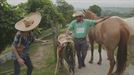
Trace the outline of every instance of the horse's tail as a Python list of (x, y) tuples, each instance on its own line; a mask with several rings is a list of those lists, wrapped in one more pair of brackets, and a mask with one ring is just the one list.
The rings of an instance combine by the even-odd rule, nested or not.
[(129, 38), (129, 34), (130, 35), (128, 30), (126, 28), (122, 28), (120, 32), (120, 39), (118, 47), (119, 45), (118, 49), (117, 56), (117, 68), (116, 72), (120, 74), (121, 73), (125, 70), (126, 66), (127, 56), (127, 43)]

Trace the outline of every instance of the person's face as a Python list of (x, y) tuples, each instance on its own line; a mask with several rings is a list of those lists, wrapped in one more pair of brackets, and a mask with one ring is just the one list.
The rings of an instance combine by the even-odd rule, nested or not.
[(76, 18), (78, 22), (81, 22), (82, 21), (84, 17), (81, 15), (82, 16), (77, 16)]

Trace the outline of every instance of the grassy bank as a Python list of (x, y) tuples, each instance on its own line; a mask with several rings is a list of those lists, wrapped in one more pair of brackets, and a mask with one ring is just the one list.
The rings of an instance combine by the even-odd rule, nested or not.
[[(36, 42), (31, 45), (30, 48), (30, 56), (33, 63), (34, 67), (32, 75), (54, 75), (55, 67), (56, 64), (55, 59), (53, 47), (52, 40), (52, 36), (49, 36), (42, 39), (46, 40), (50, 40), (50, 44), (46, 45), (44, 45), (40, 42)], [(1, 65), (0, 66), (0, 75), (12, 75), (13, 73), (13, 61), (7, 61), (7, 62)], [(63, 68), (57, 75), (68, 75), (67, 71)], [(22, 66), (21, 69), (21, 75), (26, 75), (26, 68), (27, 70), (26, 66)], [(40, 49), (42, 52), (41, 52), (43, 56), (42, 57), (40, 56), (41, 55), (35, 56), (38, 52), (39, 53)], [(10, 49), (12, 48), (6, 48), (8, 49), (4, 51), (6, 52), (3, 52), (4, 54), (12, 50)], [(47, 35), (45, 35), (45, 34), (41, 36), (43, 37)], [(37, 58), (41, 58), (40, 60)], [(47, 33), (46, 31), (45, 33)]]

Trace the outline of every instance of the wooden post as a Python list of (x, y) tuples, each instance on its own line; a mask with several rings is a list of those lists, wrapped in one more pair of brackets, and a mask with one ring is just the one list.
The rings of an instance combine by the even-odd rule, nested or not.
[(53, 50), (54, 48), (54, 52), (55, 56), (54, 54), (55, 58), (55, 63), (57, 59), (57, 40), (59, 33), (59, 29), (58, 24), (54, 24), (56, 25), (54, 26), (55, 25), (51, 26), (53, 33), (53, 48), (54, 46)]

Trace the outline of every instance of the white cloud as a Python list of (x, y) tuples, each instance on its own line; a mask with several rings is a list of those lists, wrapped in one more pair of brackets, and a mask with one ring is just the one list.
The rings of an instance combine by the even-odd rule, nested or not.
[(74, 5), (74, 7), (78, 8), (76, 7), (80, 8), (78, 7), (87, 8), (90, 6), (94, 4), (96, 4), (100, 6), (101, 6), (105, 7), (103, 6), (111, 7), (134, 7), (134, 0), (66, 0), (67, 2), (73, 5)]
[[(88, 8), (90, 6), (95, 4), (104, 7), (102, 6), (113, 7), (134, 7), (134, 0), (64, 0), (71, 4), (76, 8)], [(9, 4), (16, 5), (22, 2), (26, 2), (28, 0), (7, 0)], [(50, 1), (56, 2), (56, 0), (52, 0)]]

